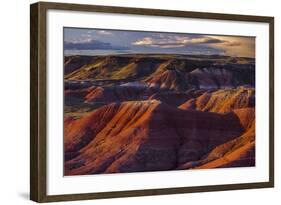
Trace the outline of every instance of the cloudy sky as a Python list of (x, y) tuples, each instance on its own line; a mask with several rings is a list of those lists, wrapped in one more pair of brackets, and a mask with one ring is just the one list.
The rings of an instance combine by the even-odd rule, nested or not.
[(214, 35), (196, 34), (165, 33), (153, 32), (128, 31), (114, 30), (83, 29), (73, 28), (64, 28), (64, 45), (65, 55), (72, 55), (76, 54), (93, 55), (115, 54), (122, 53), (166, 53), (189, 54), (199, 54), (210, 55), (214, 54), (234, 56), (255, 57), (255, 38), (251, 37), (223, 36)]

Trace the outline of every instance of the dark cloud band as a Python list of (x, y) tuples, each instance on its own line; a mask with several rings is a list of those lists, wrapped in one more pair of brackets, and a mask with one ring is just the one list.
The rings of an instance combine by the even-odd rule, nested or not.
[(64, 48), (67, 50), (103, 50), (126, 50), (130, 49), (128, 47), (112, 45), (111, 43), (108, 43), (95, 40), (92, 40), (88, 42), (76, 42), (78, 43), (72, 42), (64, 42)]

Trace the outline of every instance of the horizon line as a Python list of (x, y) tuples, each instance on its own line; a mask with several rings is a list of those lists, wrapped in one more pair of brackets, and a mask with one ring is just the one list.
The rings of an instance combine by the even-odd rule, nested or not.
[(63, 53), (64, 57), (75, 56), (113, 56), (130, 55), (174, 55), (191, 56), (220, 56), (236, 58), (246, 58), (255, 59), (255, 57), (243, 56), (233, 56), (221, 54), (204, 54), (180, 53), (148, 53), (150, 52), (144, 53), (119, 53), (101, 54), (92, 55), (90, 54), (68, 54), (68, 56), (65, 52)]

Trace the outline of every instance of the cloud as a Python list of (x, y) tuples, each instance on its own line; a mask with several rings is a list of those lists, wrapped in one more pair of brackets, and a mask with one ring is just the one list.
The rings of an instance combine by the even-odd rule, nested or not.
[(96, 40), (89, 38), (83, 38), (83, 40), (81, 41), (64, 42), (64, 49), (67, 50), (126, 50), (130, 49), (128, 47), (113, 45), (110, 43), (108, 43)]
[(224, 36), (220, 36), (221, 39), (226, 41), (226, 43), (221, 45), (217, 44), (213, 45), (213, 47), (224, 50), (225, 54), (225, 55), (234, 56), (254, 57), (255, 57), (255, 38), (251, 37), (240, 37)]
[(150, 37), (146, 37), (142, 39), (140, 39), (132, 43), (132, 45), (141, 46), (146, 46), (164, 48), (174, 48), (185, 47), (189, 45), (204, 44), (224, 43), (224, 41), (213, 37), (207, 37), (205, 36), (194, 38), (189, 37), (185, 36), (181, 36), (173, 35), (175, 36), (170, 35), (166, 36), (164, 35), (154, 38)]
[(98, 29), (97, 34), (102, 35), (113, 35), (113, 33), (105, 30), (99, 30)]
[(243, 44), (240, 42), (226, 42), (225, 45), (228, 46), (233, 47), (240, 46)]
[(163, 39), (161, 38), (155, 39), (150, 37), (146, 37), (144, 38), (136, 41), (132, 43), (132, 45), (141, 46), (159, 47), (160, 48), (173, 48), (182, 47), (185, 45), (181, 42), (176, 40), (167, 39)]
[(221, 43), (225, 43), (225, 41), (212, 37), (204, 37), (200, 38), (195, 38), (190, 40), (189, 43), (192, 44), (214, 44)]
[(255, 57), (255, 39), (250, 37), (221, 36), (196, 35), (173, 35), (169, 34), (165, 35), (161, 34), (160, 35), (151, 37), (146, 37), (137, 40), (132, 43), (132, 45), (137, 46), (151, 47), (164, 49), (167, 48), (173, 49), (174, 48), (187, 48), (196, 50), (197, 53), (199, 49), (200, 50), (204, 51), (204, 48), (212, 49), (216, 49), (216, 51), (220, 51), (226, 55), (235, 56)]

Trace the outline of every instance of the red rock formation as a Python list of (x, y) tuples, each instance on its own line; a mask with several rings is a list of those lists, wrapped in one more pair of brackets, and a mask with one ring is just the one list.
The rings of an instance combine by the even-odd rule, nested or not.
[(241, 120), (234, 112), (226, 114), (220, 114), (197, 111), (187, 111), (171, 107), (161, 102), (152, 100), (153, 101), (146, 101), (126, 102), (119, 104), (114, 103), (103, 107), (79, 119), (75, 120), (66, 119), (65, 122), (65, 175), (72, 175), (103, 173), (147, 171), (168, 170), (175, 169), (180, 166), (189, 162), (199, 160), (216, 147), (226, 142), (233, 140), (244, 132), (247, 117), (242, 114)]
[(235, 79), (232, 72), (229, 70), (223, 69), (221, 68), (209, 67), (207, 68), (200, 68), (196, 69), (191, 72), (190, 71), (190, 75), (196, 78), (201, 89), (209, 88), (213, 88), (230, 87), (234, 86), (233, 84), (233, 80)]
[(90, 93), (96, 88), (94, 87), (88, 87), (90, 88), (78, 89), (66, 89), (64, 92), (64, 101), (66, 106), (72, 106), (72, 107), (76, 106), (81, 107), (81, 103), (83, 103), (86, 96)]
[(204, 157), (197, 161), (191, 161), (180, 165), (177, 169), (188, 169), (193, 168), (198, 169), (209, 168), (228, 167), (255, 166), (255, 108), (244, 108), (242, 109), (234, 110), (233, 113), (237, 116), (239, 121), (241, 125), (244, 129), (244, 133), (240, 136), (236, 138), (221, 144), (217, 146)]
[(153, 74), (144, 81), (150, 86), (150, 87), (163, 89), (174, 90), (186, 90), (188, 87), (188, 83), (186, 74), (178, 71), (176, 70), (166, 70), (162, 72), (157, 72)]
[(179, 106), (179, 108), (186, 110), (196, 110), (207, 111), (211, 112), (224, 113), (232, 111), (234, 109), (249, 107), (254, 107), (255, 105), (255, 90), (252, 88), (248, 88), (241, 87), (237, 88), (229, 89), (224, 89), (212, 92), (206, 92), (197, 98), (191, 99)]
[(121, 54), (123, 55), (99, 56), (69, 56), (64, 59), (65, 86), (64, 97), (65, 106), (64, 133), (65, 175), (77, 175), (102, 173), (129, 172), (211, 168), (224, 167), (251, 166), (255, 165), (255, 92), (254, 85), (255, 59), (217, 56), (158, 54)]
[(65, 90), (64, 95), (65, 93), (65, 97), (70, 97), (70, 98), (72, 97), (82, 99), (95, 89), (95, 87), (88, 87), (90, 88), (78, 89), (69, 89)]
[(118, 101), (117, 96), (115, 96), (112, 90), (109, 90), (101, 87), (97, 87), (87, 94), (84, 99), (85, 102), (96, 102), (107, 103), (115, 101)]

